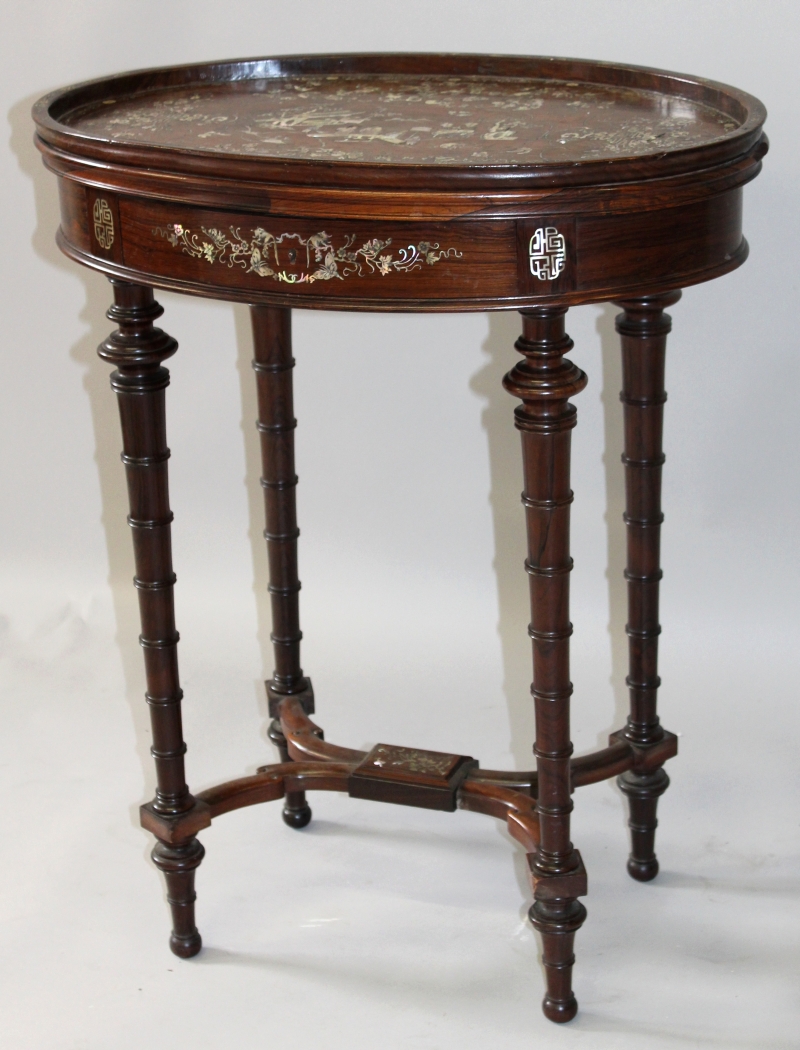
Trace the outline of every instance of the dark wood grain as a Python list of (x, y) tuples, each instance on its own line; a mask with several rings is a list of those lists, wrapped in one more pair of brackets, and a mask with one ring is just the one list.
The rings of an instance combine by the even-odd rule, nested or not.
[[(254, 212), (210, 210), (123, 197), (104, 191), (102, 197), (117, 218), (118, 234), (111, 249), (99, 249), (87, 218), (99, 195), (87, 188), (85, 200), (72, 193), (63, 198), (62, 248), (75, 259), (116, 275), (168, 288), (241, 301), (333, 309), (447, 310), (516, 307), (556, 300), (570, 304), (598, 301), (643, 291), (642, 273), (662, 290), (665, 285), (684, 286), (714, 278), (741, 265), (748, 251), (742, 235), (741, 183), (720, 190), (715, 182), (702, 200), (664, 201), (639, 211), (623, 211), (605, 199), (592, 203), (588, 190), (569, 210), (549, 210), (545, 200), (536, 208), (506, 205), (519, 217), (502, 220), (486, 215), (401, 223), (380, 217), (348, 220), (274, 215), (267, 203)], [(556, 281), (539, 281), (529, 273), (527, 246), (537, 227), (556, 226), (567, 241), (568, 263)], [(319, 257), (308, 259), (308, 242), (323, 237), (340, 257), (333, 273), (325, 273)], [(266, 253), (258, 238), (262, 230), (282, 243), (269, 253), (270, 265), (265, 273)], [(369, 246), (377, 242), (382, 247), (370, 257)], [(347, 253), (357, 258), (355, 264), (340, 259)]]
[(478, 771), (472, 771), (458, 790), (458, 804), (460, 808), (493, 816), (506, 821), (509, 834), (519, 842), (527, 850), (529, 864), (534, 863), (540, 842), (540, 824), (536, 810), (536, 801), (523, 793), (509, 788), (487, 783), (473, 778), (473, 774)]
[[(272, 614), (272, 640), (276, 671), (266, 684), (272, 723), (268, 735), (278, 748), (284, 762), (290, 759), (285, 738), (280, 727), (278, 705), (285, 696), (295, 696), (309, 714), (314, 712), (314, 695), (310, 680), (304, 676), (300, 661), (299, 593), (301, 586), (298, 574), (296, 493), (297, 479), (294, 453), (293, 370), (295, 362), (291, 351), (291, 311), (253, 305), (251, 312), (254, 346), (253, 366), (256, 376), (259, 411), (257, 427), (260, 437), (263, 472), (261, 482), (264, 495), (270, 595)], [(289, 826), (299, 829), (306, 826), (311, 818), (311, 811), (302, 792), (288, 792), (282, 817)]]
[[(202, 945), (194, 923), (194, 873), (204, 854), (196, 835), (217, 817), (239, 808), (283, 798), (286, 823), (299, 828), (310, 820), (306, 790), (338, 791), (385, 802), (469, 810), (499, 818), (526, 851), (533, 898), (530, 919), (541, 935), (547, 988), (543, 1011), (555, 1022), (569, 1021), (578, 1009), (572, 986), (574, 935), (585, 919), (586, 870), (569, 837), (573, 789), (615, 776), (629, 801), (632, 848), (627, 870), (643, 882), (659, 871), (654, 849), (657, 800), (669, 782), (662, 765), (677, 753), (677, 737), (662, 728), (656, 713), (664, 355), (670, 321), (664, 310), (686, 286), (717, 278), (743, 264), (749, 251), (742, 229), (743, 187), (759, 173), (767, 147), (762, 104), (743, 91), (706, 80), (633, 66), (525, 56), (370, 54), (258, 58), (125, 73), (54, 92), (35, 105), (36, 144), (59, 184), (61, 219), (56, 241), (67, 256), (113, 278), (117, 329), (99, 349), (117, 368), (111, 380), (120, 404), (157, 780), (156, 798), (141, 807), (142, 825), (157, 837), (152, 859), (165, 874), (173, 919), (172, 951), (189, 957)], [(301, 665), (290, 310), (294, 307), (370, 311), (521, 310), (520, 361), (505, 379), (505, 387), (522, 402), (514, 415), (522, 440), (531, 609), (536, 771), (485, 770), (468, 757), (379, 744), (371, 753), (326, 742), (313, 721), (314, 693)], [(153, 286), (252, 306), (275, 667), (267, 687), (273, 740), (283, 760), (191, 795), (185, 781), (174, 617), (164, 397), (174, 340), (152, 325), (160, 313)], [(602, 750), (573, 759), (570, 739), (569, 608), (570, 433), (577, 417), (569, 399), (587, 383), (583, 372), (564, 358), (572, 344), (563, 327), (568, 306), (605, 301), (620, 302), (624, 386), (630, 718)]]
[[(581, 254), (577, 280), (579, 288), (587, 289), (636, 284), (641, 288), (643, 279), (653, 283), (665, 280), (671, 285), (677, 275), (682, 286), (693, 283), (692, 277), (723, 265), (727, 261), (738, 265), (746, 256), (746, 242), (742, 242), (742, 188), (738, 188), (683, 207), (670, 215), (670, 210), (611, 217), (588, 217), (581, 220), (581, 238), (592, 245), (592, 250)], [(608, 259), (613, 257), (613, 266), (609, 274)]]
[[(61, 246), (75, 260), (132, 281), (199, 294), (279, 306), (374, 310), (518, 309), (544, 302), (595, 302), (694, 284), (720, 275), (743, 263), (747, 250), (741, 227), (741, 187), (758, 173), (766, 147), (761, 103), (735, 88), (652, 70), (575, 61), (497, 56), (350, 55), (263, 59), (133, 73), (57, 92), (37, 103), (38, 146), (59, 178), (85, 186), (85, 196), (64, 194)], [(357, 250), (376, 240), (389, 264), (307, 281), (283, 249), (276, 272), (267, 276), (247, 259), (220, 259), (211, 231), (256, 249), (257, 231), (306, 239), (329, 234), (334, 250)], [(566, 235), (569, 264), (553, 283), (532, 278), (523, 247), (537, 228), (554, 224)], [(99, 197), (119, 224), (112, 246), (94, 240), (91, 213)], [(400, 269), (401, 253), (434, 244), (444, 256)]]
[[(549, 988), (542, 1007), (550, 1020), (567, 1021), (575, 1015), (578, 1006), (571, 987), (572, 947), (574, 935), (587, 914), (577, 898), (587, 892), (581, 861), (570, 840), (571, 801), (569, 703), (572, 690), (569, 674), (569, 640), (573, 630), (569, 617), (569, 575), (572, 569), (569, 541), (570, 507), (573, 497), (570, 487), (571, 431), (576, 422), (576, 408), (568, 400), (584, 388), (588, 379), (580, 369), (563, 357), (574, 345), (564, 330), (565, 307), (550, 307), (523, 313), (523, 334), (514, 346), (526, 358), (503, 379), (505, 388), (524, 403), (515, 410), (515, 423), (522, 437), (524, 487), (522, 497), (526, 515), (528, 554), (525, 565), (530, 581), (531, 622), (529, 628), (533, 652), (533, 694), (536, 717), (535, 753), (538, 773), (538, 805), (541, 839), (533, 867), (536, 897), (529, 916), (543, 939), (543, 960)], [(558, 880), (559, 896), (552, 897), (547, 882)]]
[(353, 763), (307, 763), (291, 761), (263, 767), (256, 774), (223, 783), (199, 793), (197, 798), (208, 807), (213, 818), (234, 810), (283, 798), (288, 794), (304, 794), (305, 790), (347, 791), (350, 775), (355, 767)]
[[(667, 395), (664, 386), (666, 339), (671, 327), (671, 319), (664, 309), (680, 299), (680, 292), (619, 302), (625, 311), (615, 319), (622, 345), (625, 442), (623, 457), (626, 480), (627, 567), (625, 573), (628, 589), (629, 686), (631, 708), (624, 737), (644, 751), (659, 744), (665, 735), (657, 714), (659, 613), (660, 562), (661, 502), (663, 413)], [(660, 870), (654, 850), (657, 800), (670, 784), (664, 768), (658, 767), (647, 772), (628, 770), (618, 777), (617, 783), (629, 801), (632, 848), (627, 871), (638, 881), (650, 881)]]
[[(118, 400), (123, 438), (123, 459), (127, 479), (136, 570), (135, 584), (138, 593), (142, 630), (140, 640), (144, 655), (153, 744), (151, 750), (156, 766), (157, 787), (152, 809), (160, 815), (177, 816), (192, 811), (195, 801), (186, 785), (181, 714), (182, 692), (179, 681), (177, 657), (178, 632), (175, 628), (173, 590), (176, 579), (172, 569), (171, 540), (172, 513), (169, 506), (167, 466), (170, 452), (166, 444), (165, 393), (170, 377), (162, 362), (177, 351), (177, 342), (152, 324), (163, 312), (149, 288), (113, 282), (115, 300), (107, 316), (119, 326), (97, 349), (101, 358), (117, 366), (110, 379)], [(203, 846), (192, 836), (175, 843), (157, 842), (152, 854), (154, 862), (166, 875), (168, 900), (172, 908), (173, 928), (170, 944), (174, 954), (189, 958), (201, 949), (201, 939), (194, 922), (194, 873), (203, 856)]]

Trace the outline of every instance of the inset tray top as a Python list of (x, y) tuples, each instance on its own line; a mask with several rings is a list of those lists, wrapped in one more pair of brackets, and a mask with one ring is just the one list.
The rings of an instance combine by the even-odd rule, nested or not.
[(64, 89), (42, 99), (34, 108), (40, 150), (61, 180), (61, 246), (69, 256), (123, 280), (249, 302), (343, 309), (456, 310), (599, 301), (653, 288), (662, 291), (710, 279), (739, 266), (748, 253), (741, 226), (741, 187), (757, 174), (766, 146), (762, 103), (735, 88), (677, 74), (580, 60), (477, 55), (387, 54), (266, 58), (132, 72)]
[(65, 123), (86, 135), (115, 142), (131, 142), (251, 156), (378, 163), (473, 165), (556, 163), (650, 155), (716, 141), (741, 128), (741, 121), (708, 105), (647, 90), (521, 77), (369, 74), (330, 74), (255, 79), (182, 89), (162, 88), (116, 99), (104, 99), (67, 115)]
[(46, 140), (57, 130), (88, 151), (111, 147), (145, 147), (271, 161), (304, 161), (386, 166), (415, 167), (487, 169), (486, 176), (559, 167), (566, 183), (573, 181), (576, 164), (620, 162), (691, 152), (714, 144), (744, 152), (765, 115), (760, 102), (740, 91), (706, 81), (632, 67), (558, 59), (441, 55), (354, 55), (250, 60), (134, 73), (78, 86), (45, 98), (35, 113)]

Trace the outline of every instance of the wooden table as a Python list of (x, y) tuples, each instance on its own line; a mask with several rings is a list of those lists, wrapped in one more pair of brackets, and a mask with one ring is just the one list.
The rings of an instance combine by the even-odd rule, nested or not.
[[(119, 326), (99, 348), (119, 400), (157, 780), (156, 798), (141, 808), (142, 824), (157, 837), (153, 859), (166, 878), (173, 918), (172, 951), (187, 958), (202, 948), (194, 917), (194, 875), (205, 851), (195, 835), (229, 810), (283, 797), (285, 821), (298, 829), (310, 821), (307, 790), (335, 790), (361, 798), (450, 811), (460, 807), (502, 818), (527, 852), (532, 886), (531, 921), (542, 937), (547, 986), (543, 1012), (554, 1021), (569, 1021), (578, 1009), (571, 987), (574, 935), (585, 919), (586, 871), (569, 838), (573, 788), (614, 776), (630, 803), (630, 875), (645, 882), (659, 871), (654, 849), (657, 799), (670, 783), (662, 764), (676, 753), (676, 737), (662, 728), (656, 713), (664, 353), (671, 320), (663, 310), (678, 300), (682, 287), (717, 277), (741, 265), (748, 253), (741, 227), (743, 185), (758, 174), (766, 147), (763, 105), (741, 91), (708, 81), (635, 67), (559, 59), (465, 55), (325, 55), (247, 60), (130, 73), (53, 92), (36, 104), (37, 143), (58, 181), (61, 203), (60, 247), (68, 256), (109, 276), (115, 293), (108, 317)], [(503, 384), (521, 402), (514, 414), (522, 444), (531, 610), (537, 772), (484, 771), (472, 757), (380, 744), (367, 753), (329, 744), (311, 720), (315, 696), (300, 660), (290, 318), (292, 308), (405, 311), (520, 310), (523, 321), (519, 360)], [(168, 500), (164, 362), (178, 345), (153, 323), (161, 314), (152, 287), (252, 304), (275, 665), (267, 690), (280, 763), (193, 795), (185, 780)], [(618, 301), (624, 384), (630, 718), (602, 751), (573, 760), (569, 726), (570, 431), (577, 421), (570, 398), (584, 388), (588, 377), (564, 356), (572, 346), (563, 322), (569, 305)]]

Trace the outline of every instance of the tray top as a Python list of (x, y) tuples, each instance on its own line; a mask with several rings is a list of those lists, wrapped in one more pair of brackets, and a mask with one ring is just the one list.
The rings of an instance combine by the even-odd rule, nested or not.
[(632, 163), (686, 157), (716, 146), (729, 156), (748, 148), (766, 115), (760, 102), (725, 85), (643, 69), (577, 61), (529, 58), (425, 55), (356, 55), (252, 60), (134, 73), (78, 86), (44, 98), (34, 111), (43, 138), (67, 140), (77, 152), (129, 154), (132, 162), (145, 151), (238, 160), (352, 167), (460, 169), (491, 174), (562, 170), (566, 183), (577, 166), (619, 166)]
[(254, 156), (381, 163), (473, 165), (564, 162), (650, 155), (716, 141), (741, 127), (741, 121), (699, 102), (666, 96), (653, 91), (530, 78), (328, 74), (253, 80), (178, 90), (167, 88), (93, 104), (68, 116), (65, 123), (82, 133), (101, 139)]

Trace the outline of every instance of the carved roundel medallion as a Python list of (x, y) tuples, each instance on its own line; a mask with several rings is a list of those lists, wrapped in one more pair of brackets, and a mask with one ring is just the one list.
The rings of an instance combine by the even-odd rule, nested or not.
[(555, 280), (562, 272), (566, 263), (566, 239), (554, 226), (538, 227), (529, 241), (529, 255), (530, 271), (537, 279), (547, 281)]
[(102, 198), (96, 198), (94, 205), (93, 212), (94, 232), (97, 243), (101, 248), (108, 250), (112, 247), (115, 235), (113, 214), (107, 201)]
[(577, 230), (575, 218), (569, 215), (558, 214), (554, 215), (539, 215), (519, 222), (517, 228), (517, 250), (519, 290), (522, 295), (540, 297), (571, 292), (576, 288), (577, 274)]

